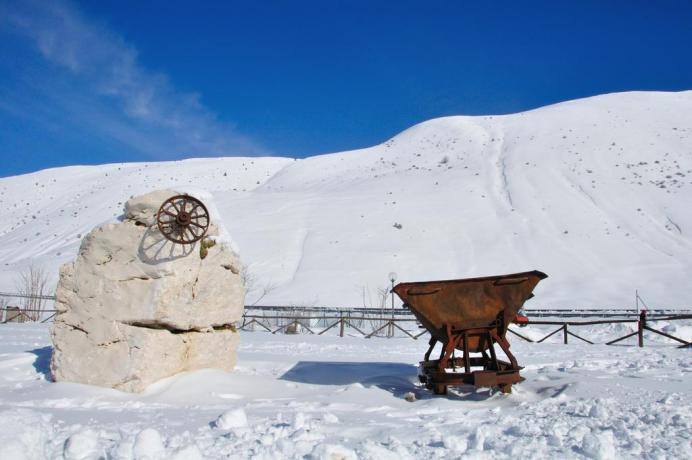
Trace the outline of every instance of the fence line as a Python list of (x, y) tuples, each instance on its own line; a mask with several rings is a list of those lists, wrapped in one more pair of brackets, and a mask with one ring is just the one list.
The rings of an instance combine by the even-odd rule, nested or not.
[(677, 348), (687, 348), (692, 346), (692, 342), (683, 339), (653, 328), (647, 324), (656, 321), (668, 321), (687, 320), (692, 319), (692, 315), (675, 315), (650, 318), (646, 311), (642, 311), (636, 320), (629, 319), (607, 320), (581, 321), (537, 321), (529, 320), (525, 325), (559, 325), (559, 328), (549, 333), (540, 339), (535, 341), (511, 329), (507, 331), (526, 341), (534, 343), (541, 343), (556, 334), (563, 332), (563, 344), (568, 344), (569, 335), (590, 344), (595, 343), (570, 331), (568, 326), (583, 326), (603, 324), (632, 323), (637, 323), (637, 330), (629, 334), (620, 337), (605, 343), (605, 345), (613, 345), (623, 341), (636, 335), (638, 338), (638, 347), (644, 347), (644, 331), (648, 331), (678, 342), (682, 344)]
[[(242, 318), (242, 322), (237, 328), (241, 330), (255, 330), (249, 327), (256, 325), (273, 334), (280, 332), (289, 333), (301, 333), (301, 328), (311, 334), (321, 335), (338, 326), (340, 338), (344, 336), (346, 328), (353, 329), (361, 335), (367, 338), (383, 334), (388, 337), (394, 336), (394, 330), (398, 330), (407, 336), (416, 339), (428, 331), (419, 332), (420, 327), (417, 320), (411, 315), (407, 317), (380, 316), (378, 311), (373, 315), (350, 315), (351, 312), (344, 311), (340, 315), (321, 315), (311, 316), (289, 315), (257, 315), (245, 313)], [(415, 326), (415, 330), (401, 326), (407, 324)], [(369, 323), (371, 331), (364, 331)], [(317, 328), (322, 328), (320, 332), (316, 332)]]
[(57, 313), (57, 310), (51, 309), (40, 309), (22, 308), (14, 306), (0, 308), (0, 324), (11, 323), (9, 322), (15, 323), (34, 322), (45, 323), (53, 319)]
[[(390, 309), (370, 308), (346, 308), (279, 306), (246, 306), (239, 329), (244, 330), (254, 330), (256, 325), (272, 333), (298, 333), (304, 331), (311, 334), (321, 335), (338, 326), (340, 338), (344, 336), (347, 328), (352, 329), (362, 336), (368, 338), (375, 336), (394, 337), (397, 331), (413, 339), (417, 339), (427, 332), (417, 321), (409, 309), (401, 308)], [(585, 317), (600, 317), (609, 319), (578, 321), (531, 320), (521, 325), (554, 325), (560, 327), (538, 340), (533, 340), (514, 329), (509, 329), (508, 332), (528, 342), (541, 343), (562, 331), (563, 344), (569, 344), (569, 336), (590, 344), (594, 342), (573, 332), (570, 328), (604, 324), (637, 323), (637, 330), (631, 333), (607, 342), (606, 345), (614, 345), (634, 336), (638, 336), (638, 346), (644, 347), (644, 331), (659, 335), (682, 344), (680, 348), (691, 346), (691, 342), (651, 327), (648, 323), (656, 321), (675, 321), (692, 319), (692, 310), (652, 309), (638, 313), (626, 310), (606, 309), (571, 309), (565, 310), (525, 309), (527, 316), (531, 318), (553, 317), (560, 318)], [(0, 308), (0, 323), (17, 322), (47, 322), (53, 319), (58, 311), (54, 309), (29, 309), (13, 306)], [(8, 297), (54, 299), (54, 296), (33, 296), (0, 292), (0, 296)], [(415, 328), (407, 327), (413, 324)]]

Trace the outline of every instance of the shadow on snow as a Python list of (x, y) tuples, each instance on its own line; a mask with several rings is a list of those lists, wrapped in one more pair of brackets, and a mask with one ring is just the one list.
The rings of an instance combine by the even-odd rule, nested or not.
[(50, 369), (50, 364), (51, 358), (53, 351), (53, 347), (49, 346), (39, 348), (27, 351), (33, 354), (37, 357), (32, 364), (37, 373), (42, 375), (48, 381), (52, 381), (52, 377)]
[(360, 384), (367, 388), (374, 387), (387, 391), (396, 397), (402, 398), (406, 393), (413, 392), (417, 399), (444, 398), (448, 399), (474, 401), (485, 400), (492, 396), (491, 392), (484, 390), (477, 391), (473, 386), (465, 385), (453, 388), (447, 395), (434, 395), (422, 385), (418, 383), (417, 366), (402, 363), (380, 362), (334, 362), (300, 361), (280, 377), (280, 380), (313, 385), (343, 385)]

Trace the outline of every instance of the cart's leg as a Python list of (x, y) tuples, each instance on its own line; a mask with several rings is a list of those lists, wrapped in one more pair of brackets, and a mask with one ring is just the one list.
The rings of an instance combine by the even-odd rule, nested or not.
[(447, 386), (443, 384), (436, 384), (433, 386), (433, 390), (434, 394), (439, 395), (443, 395), (447, 394)]
[(470, 354), (468, 346), (468, 335), (466, 331), (464, 331), (463, 334), (463, 346), (464, 350), (463, 353), (465, 372), (467, 374), (471, 372), (470, 358)]
[(442, 350), (438, 367), (440, 373), (444, 374), (448, 365), (449, 360), (455, 348), (457, 338), (453, 336), (450, 325), (446, 325), (447, 335), (447, 340), (444, 344)]
[(519, 370), (519, 367), (516, 359), (513, 354), (509, 350), (510, 345), (508, 341), (503, 337), (501, 337), (493, 331), (489, 331), (491, 336), (500, 346), (509, 359), (512, 366), (512, 369)]
[(437, 342), (437, 339), (433, 337), (432, 336), (429, 342), (429, 348), (427, 351), (424, 356), (424, 361), (429, 361), (430, 356)]

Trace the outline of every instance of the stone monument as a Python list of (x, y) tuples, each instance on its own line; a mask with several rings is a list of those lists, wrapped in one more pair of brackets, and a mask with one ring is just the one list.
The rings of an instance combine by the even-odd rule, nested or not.
[[(159, 210), (164, 202), (181, 194), (169, 189), (131, 198), (126, 204), (121, 222), (99, 225), (83, 238), (77, 259), (61, 267), (56, 296), (57, 315), (51, 333), (54, 348), (51, 364), (54, 380), (105, 386), (131, 392), (139, 392), (153, 382), (180, 372), (204, 368), (233, 369), (240, 336), (232, 325), (242, 317), (245, 295), (239, 258), (208, 196), (203, 200), (211, 211), (207, 221), (196, 219), (196, 209), (187, 213), (186, 217), (206, 225), (206, 233), (198, 241), (179, 244), (166, 238), (167, 229), (179, 229), (171, 216), (182, 206)], [(162, 226), (159, 215), (170, 218)]]

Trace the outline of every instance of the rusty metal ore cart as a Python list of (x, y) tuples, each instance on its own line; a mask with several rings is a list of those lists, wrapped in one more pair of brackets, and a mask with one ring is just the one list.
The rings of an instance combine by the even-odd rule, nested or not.
[[(521, 368), (510, 351), (506, 335), (508, 326), (526, 300), (531, 299), (534, 287), (548, 276), (540, 271), (533, 271), (506, 275), (443, 281), (400, 283), (392, 289), (431, 334), (430, 346), (419, 368), (419, 380), (436, 394), (446, 394), (448, 386), (470, 384), (479, 387), (492, 387), (499, 386), (502, 392), (509, 393), (512, 385), (523, 380), (519, 373)], [(429, 359), (437, 342), (443, 344), (439, 359)], [(498, 359), (494, 344), (498, 344), (510, 362)], [(462, 353), (460, 357), (455, 356), (456, 349)]]

